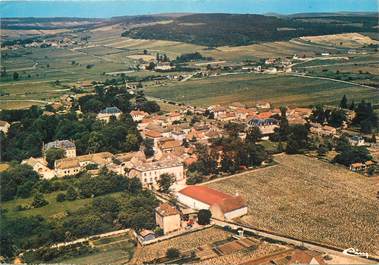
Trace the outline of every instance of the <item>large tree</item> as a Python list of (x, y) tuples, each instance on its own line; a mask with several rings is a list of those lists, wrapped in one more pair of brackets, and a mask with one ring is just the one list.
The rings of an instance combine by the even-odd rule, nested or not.
[(65, 156), (65, 152), (63, 149), (52, 147), (47, 150), (45, 156), (46, 154), (46, 159), (48, 163), (48, 167), (50, 168), (54, 168), (54, 164), (56, 160), (63, 158)]
[(254, 126), (248, 130), (246, 137), (246, 142), (249, 143), (255, 143), (261, 139), (262, 138), (262, 134), (259, 128), (260, 127)]
[(346, 95), (343, 95), (343, 98), (341, 99), (340, 106), (341, 108), (346, 109), (348, 108), (348, 104), (346, 103), (348, 103)]
[(175, 181), (175, 176), (173, 174), (169, 174), (165, 173), (166, 174), (162, 174), (158, 180), (158, 183), (160, 190), (161, 191), (165, 193), (169, 192), (169, 190), (171, 186)]
[(210, 210), (205, 209), (201, 209), (200, 211), (199, 209), (198, 216), (198, 223), (201, 225), (205, 225), (210, 224), (210, 222), (212, 215), (210, 211)]

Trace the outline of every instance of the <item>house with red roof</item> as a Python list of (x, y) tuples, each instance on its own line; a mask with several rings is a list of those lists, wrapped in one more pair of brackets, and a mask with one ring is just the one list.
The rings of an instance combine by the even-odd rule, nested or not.
[(134, 110), (130, 112), (130, 114), (134, 122), (138, 122), (143, 120), (143, 119), (149, 115), (148, 113), (143, 111), (138, 110)]
[(213, 217), (222, 220), (230, 220), (241, 216), (247, 214), (247, 205), (243, 198), (237, 195), (233, 196), (211, 188), (203, 186), (190, 185), (177, 192), (177, 200), (182, 203), (194, 209), (198, 210), (203, 209), (207, 209), (211, 211)]

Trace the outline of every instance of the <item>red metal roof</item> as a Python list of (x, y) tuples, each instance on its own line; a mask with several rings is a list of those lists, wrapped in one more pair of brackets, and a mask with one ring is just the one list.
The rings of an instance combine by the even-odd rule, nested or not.
[(186, 187), (178, 192), (182, 194), (188, 196), (192, 198), (210, 205), (217, 203), (220, 203), (225, 199), (233, 198), (233, 196), (224, 193), (207, 187), (205, 186), (197, 186), (191, 185)]
[(228, 194), (209, 188), (205, 186), (198, 186), (190, 185), (183, 189), (178, 192), (182, 194), (204, 203), (208, 205), (218, 205), (224, 213), (239, 209), (246, 206), (245, 201), (239, 196), (232, 196)]

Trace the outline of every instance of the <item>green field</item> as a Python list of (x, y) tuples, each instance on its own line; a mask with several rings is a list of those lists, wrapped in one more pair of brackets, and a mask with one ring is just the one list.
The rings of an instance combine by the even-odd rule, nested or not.
[(277, 106), (284, 104), (286, 105), (307, 106), (318, 103), (338, 103), (344, 94), (357, 101), (361, 99), (377, 102), (379, 101), (378, 90), (353, 85), (326, 80), (312, 79), (308, 79), (301, 77), (285, 75), (251, 74), (241, 74), (236, 75), (221, 76), (197, 80), (191, 80), (184, 82), (174, 83), (163, 86), (155, 86), (149, 87), (146, 91), (147, 95), (190, 104), (202, 106), (207, 106), (213, 104), (228, 104), (237, 101), (253, 106), (257, 100), (267, 100)]
[[(120, 36), (124, 29), (122, 25), (116, 24), (111, 27), (107, 26), (78, 33), (89, 38), (86, 47), (44, 48), (24, 48), (2, 51), (1, 66), (6, 68), (7, 74), (0, 79), (0, 109), (25, 108), (34, 105), (42, 105), (52, 101), (68, 91), (69, 87), (74, 83), (82, 81), (100, 81), (114, 77), (104, 73), (128, 71), (140, 63), (129, 56), (142, 56), (145, 48), (150, 56), (154, 57), (156, 53), (167, 54), (172, 60), (183, 53), (199, 52), (204, 56), (209, 56), (217, 60), (224, 60), (228, 63), (239, 63), (248, 59), (256, 61), (262, 58), (279, 57), (291, 57), (295, 54), (308, 57), (327, 51), (338, 56), (346, 56), (346, 49), (330, 46), (326, 47), (297, 39), (286, 41), (266, 42), (243, 46), (233, 47), (226, 46), (211, 48), (204, 46), (175, 41), (130, 39)], [(235, 101), (241, 101), (252, 105), (257, 100), (269, 100), (278, 105), (285, 104), (307, 105), (320, 102), (331, 103), (336, 103), (343, 94), (348, 94), (358, 99), (373, 99), (378, 94), (374, 90), (330, 81), (320, 80), (302, 79), (298, 77), (262, 75), (234, 75), (170, 84), (164, 87), (149, 87), (149, 81), (144, 84), (147, 88), (147, 93), (151, 96), (204, 106), (217, 103), (226, 104)], [(373, 84), (377, 83), (378, 69), (378, 54), (361, 55), (355, 54), (348, 61), (334, 60), (317, 60), (306, 63), (301, 63), (294, 68), (300, 70), (312, 71), (311, 75), (316, 76), (324, 70), (345, 72), (350, 73), (369, 72), (375, 76), (375, 80), (359, 80), (360, 83)], [(126, 75), (141, 77), (161, 74), (148, 71), (136, 71)], [(14, 72), (19, 72), (19, 79), (15, 81), (12, 76)], [(60, 85), (53, 85), (56, 80), (60, 80)]]
[(112, 242), (109, 243), (97, 244), (93, 242), (98, 252), (93, 254), (72, 258), (63, 259), (58, 260), (59, 263), (66, 264), (72, 264), (85, 265), (89, 264), (93, 265), (112, 264), (124, 264), (129, 261), (132, 257), (134, 252), (134, 244), (127, 235), (121, 237), (117, 237), (113, 240), (113, 238), (105, 238), (111, 240)]
[[(33, 198), (20, 199), (16, 199), (6, 202), (2, 202), (2, 208), (8, 210), (7, 215), (9, 218), (24, 217), (31, 216), (40, 215), (47, 218), (59, 218), (65, 215), (66, 211), (74, 211), (80, 208), (88, 205), (92, 202), (93, 198), (80, 199), (72, 201), (57, 202), (56, 197), (59, 192), (55, 192), (44, 195), (49, 204), (45, 206), (40, 208), (36, 208), (28, 210), (20, 211), (15, 210), (18, 205), (29, 205), (33, 202)], [(116, 197), (120, 197), (122, 193), (113, 193), (108, 196)]]

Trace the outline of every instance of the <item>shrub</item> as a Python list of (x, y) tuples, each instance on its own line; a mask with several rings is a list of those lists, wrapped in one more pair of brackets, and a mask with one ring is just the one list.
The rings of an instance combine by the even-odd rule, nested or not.
[(174, 248), (168, 248), (166, 252), (166, 257), (171, 259), (178, 258), (180, 255), (180, 251), (178, 249)]
[(210, 211), (209, 210), (201, 209), (198, 214), (198, 224), (202, 225), (206, 225), (210, 223), (210, 220), (212, 215)]
[(58, 193), (56, 197), (56, 201), (58, 202), (62, 202), (66, 200), (66, 195), (63, 193)]
[(36, 193), (33, 200), (32, 205), (33, 207), (38, 208), (42, 207), (50, 203), (44, 198), (43, 194), (39, 193)]

